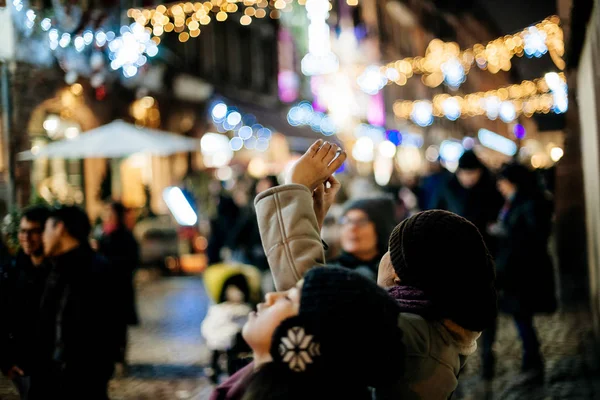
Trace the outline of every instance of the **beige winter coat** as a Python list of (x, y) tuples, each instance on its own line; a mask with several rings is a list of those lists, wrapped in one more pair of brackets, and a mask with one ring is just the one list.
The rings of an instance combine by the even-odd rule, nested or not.
[[(291, 184), (272, 188), (260, 194), (255, 200), (258, 223), (262, 241), (275, 282), (277, 290), (286, 290), (294, 286), (310, 268), (325, 265), (324, 249), (313, 207), (312, 193), (304, 186)], [(439, 322), (430, 322), (415, 314), (402, 314), (398, 322), (404, 333), (403, 340), (407, 349), (406, 372), (392, 387), (377, 390), (377, 399), (407, 399), (447, 400), (457, 387), (459, 371), (464, 364), (467, 355), (472, 354), (476, 348), (477, 333), (466, 331), (449, 321)]]

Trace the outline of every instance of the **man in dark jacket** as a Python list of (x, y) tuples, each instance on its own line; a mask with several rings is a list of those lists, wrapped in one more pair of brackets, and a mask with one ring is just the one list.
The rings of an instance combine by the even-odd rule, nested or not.
[(66, 206), (53, 211), (46, 223), (43, 239), (45, 253), (52, 263), (52, 267), (41, 302), (38, 348), (40, 363), (32, 373), (30, 399), (75, 399), (106, 400), (108, 381), (112, 375), (116, 356), (115, 347), (116, 334), (111, 279), (108, 262), (92, 250), (88, 243), (88, 237), (91, 229), (88, 217), (84, 211), (76, 207)]
[(487, 233), (488, 226), (496, 222), (498, 214), (504, 203), (504, 199), (498, 191), (494, 179), (489, 171), (473, 151), (466, 151), (460, 159), (458, 169), (454, 177), (450, 179), (445, 189), (442, 190), (434, 204), (434, 208), (450, 211), (465, 218), (475, 225), (483, 236), (488, 247), (493, 253), (495, 248), (493, 241)]
[(50, 268), (44, 254), (42, 239), (42, 233), (50, 211), (44, 206), (35, 206), (25, 210), (20, 221), (18, 236), (19, 242), (21, 248), (13, 262), (7, 266), (0, 277), (0, 301), (4, 316), (4, 322), (0, 338), (0, 367), (5, 375), (14, 382), (22, 400), (28, 398), (30, 376), (36, 362), (35, 344), (37, 340), (37, 327), (40, 302)]

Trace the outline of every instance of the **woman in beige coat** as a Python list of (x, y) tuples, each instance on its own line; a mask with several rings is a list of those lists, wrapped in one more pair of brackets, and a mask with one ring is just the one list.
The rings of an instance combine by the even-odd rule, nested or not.
[[(379, 268), (378, 284), (386, 288), (405, 310), (399, 319), (399, 326), (404, 331), (403, 341), (407, 349), (405, 372), (392, 387), (377, 388), (377, 399), (413, 399), (444, 400), (451, 397), (458, 384), (458, 377), (467, 357), (476, 351), (476, 340), (480, 334), (496, 317), (495, 269), (481, 236), (473, 225), (454, 214), (438, 211), (416, 215), (401, 223), (392, 234), (389, 251), (384, 257)], [(258, 220), (261, 237), (278, 290), (286, 290), (294, 286), (311, 268), (325, 264), (323, 243), (320, 238), (320, 228), (328, 209), (340, 186), (332, 174), (345, 157), (345, 153), (334, 159), (330, 155), (340, 153), (336, 145), (317, 141), (295, 165), (286, 180), (286, 185), (266, 191), (255, 199)]]

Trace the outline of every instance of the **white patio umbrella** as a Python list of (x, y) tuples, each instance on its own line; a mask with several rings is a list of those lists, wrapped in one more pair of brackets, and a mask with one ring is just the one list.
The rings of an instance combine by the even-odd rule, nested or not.
[(185, 137), (162, 131), (139, 127), (121, 120), (116, 120), (110, 123), (84, 133), (73, 139), (66, 139), (52, 143), (34, 152), (26, 151), (18, 154), (18, 159), (22, 161), (44, 158), (54, 159), (119, 158), (142, 152), (162, 156), (185, 152), (191, 152), (199, 150), (199, 140)]

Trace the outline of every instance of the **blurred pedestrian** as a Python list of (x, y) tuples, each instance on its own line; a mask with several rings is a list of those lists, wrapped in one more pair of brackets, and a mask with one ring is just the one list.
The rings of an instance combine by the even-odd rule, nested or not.
[(111, 287), (111, 292), (119, 306), (120, 333), (118, 343), (115, 344), (118, 350), (118, 357), (117, 361), (122, 367), (124, 374), (127, 369), (126, 357), (128, 340), (128, 326), (133, 326), (139, 324), (136, 302), (134, 279), (135, 272), (140, 263), (140, 254), (139, 245), (127, 223), (127, 217), (128, 211), (121, 202), (113, 202), (107, 206), (103, 218), (103, 232), (98, 245), (98, 251), (108, 260), (115, 275), (115, 280)]
[(331, 265), (337, 265), (354, 270), (376, 281), (379, 262), (387, 250), (387, 241), (395, 225), (395, 213), (393, 200), (385, 197), (368, 199), (361, 199), (349, 202), (345, 207), (343, 214), (340, 220), (341, 230), (340, 240), (342, 251), (339, 257), (330, 261)]
[(40, 302), (50, 269), (49, 262), (45, 259), (42, 238), (43, 229), (50, 212), (45, 206), (34, 206), (24, 210), (20, 220), (18, 235), (20, 248), (13, 263), (6, 266), (0, 277), (0, 307), (3, 313), (3, 323), (0, 329), (0, 366), (4, 374), (14, 382), (22, 400), (28, 399), (31, 375), (40, 356), (36, 353), (38, 337), (38, 325), (40, 310)]
[(439, 158), (434, 162), (429, 162), (429, 174), (425, 176), (421, 179), (418, 200), (420, 210), (428, 210), (436, 208), (436, 202), (440, 196), (440, 194), (446, 187), (453, 176), (441, 163)]
[(446, 210), (462, 216), (474, 224), (483, 236), (490, 251), (495, 252), (495, 241), (487, 234), (487, 226), (495, 221), (504, 201), (497, 189), (492, 174), (471, 149), (464, 153), (459, 160), (459, 165), (454, 177), (449, 180), (445, 188), (439, 193), (439, 197), (433, 203), (433, 208)]
[[(557, 308), (553, 265), (548, 250), (548, 242), (551, 231), (552, 203), (545, 195), (532, 173), (520, 164), (507, 164), (498, 173), (498, 188), (506, 200), (504, 208), (500, 212), (497, 223), (489, 227), (489, 232), (498, 239), (498, 249), (496, 255), (496, 262), (501, 310), (512, 315), (523, 345), (523, 353), (521, 369), (522, 374), (521, 379), (543, 382), (544, 374), (544, 364), (540, 349), (540, 344), (533, 322), (533, 316), (537, 313), (553, 313)], [(496, 324), (483, 334), (483, 379), (488, 380), (493, 379), (495, 358), (492, 349), (496, 334)]]
[(227, 247), (231, 229), (235, 224), (240, 214), (240, 209), (236, 204), (232, 198), (222, 193), (217, 196), (217, 213), (210, 221), (210, 234), (208, 242), (207, 255), (209, 265), (216, 264), (224, 260), (224, 251)]
[(113, 373), (116, 356), (114, 346), (119, 326), (115, 322), (119, 314), (113, 293), (110, 289), (113, 279), (108, 261), (94, 252), (88, 243), (91, 227), (87, 214), (77, 206), (63, 206), (52, 211), (46, 223), (43, 235), (44, 253), (51, 260), (52, 266), (41, 301), (40, 310), (40, 320), (38, 325), (39, 339), (36, 345), (40, 359), (32, 372), (30, 400), (65, 399), (106, 400), (109, 380)]
[(259, 304), (255, 313), (251, 313), (249, 320), (244, 326), (243, 335), (253, 351), (255, 361), (213, 391), (211, 400), (303, 400), (307, 399), (322, 400), (336, 399), (363, 400), (372, 399), (370, 388), (389, 384), (402, 375), (405, 352), (402, 342), (402, 331), (396, 326), (400, 311), (397, 304), (385, 292), (369, 279), (343, 268), (329, 267), (311, 269), (297, 286), (286, 291), (266, 294), (264, 303)]

